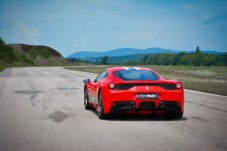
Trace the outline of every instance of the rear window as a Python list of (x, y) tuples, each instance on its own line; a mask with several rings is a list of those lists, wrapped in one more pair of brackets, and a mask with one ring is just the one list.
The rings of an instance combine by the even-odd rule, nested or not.
[(119, 70), (114, 72), (114, 76), (121, 79), (126, 81), (133, 80), (158, 80), (159, 78), (159, 76), (154, 73), (154, 72), (146, 70), (137, 70), (132, 69), (128, 70)]

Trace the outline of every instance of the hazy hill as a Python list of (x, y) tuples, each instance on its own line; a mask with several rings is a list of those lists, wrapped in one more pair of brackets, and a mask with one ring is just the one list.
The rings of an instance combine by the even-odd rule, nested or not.
[[(97, 58), (105, 56), (112, 57), (125, 56), (129, 55), (146, 54), (150, 54), (167, 53), (178, 53), (183, 51), (172, 50), (170, 49), (154, 48), (140, 49), (128, 48), (119, 48), (121, 49), (116, 49), (108, 51), (103, 52), (99, 52), (83, 51), (76, 52), (66, 58), (78, 58), (82, 59), (89, 58)], [(224, 54), (224, 52), (220, 52), (209, 50), (207, 51), (203, 51), (203, 53), (214, 54)], [(193, 51), (186, 51), (189, 52), (195, 52)]]
[(39, 45), (18, 44), (17, 44), (9, 44), (9, 45), (14, 51), (18, 59), (18, 61), (23, 62), (34, 65), (59, 65), (67, 62), (58, 51), (54, 50), (54, 49), (47, 46)]
[[(138, 61), (142, 59), (147, 55), (145, 54), (134, 54), (136, 55), (131, 55), (117, 56), (113, 56), (108, 58), (108, 63), (113, 64), (123, 64), (130, 61), (132, 62), (134, 61)], [(91, 57), (87, 58), (80, 58), (75, 60), (84, 60), (88, 62), (89, 63), (100, 64), (102, 59), (102, 57)], [(68, 58), (73, 60), (75, 59), (72, 58)]]
[(22, 52), (27, 53), (29, 53), (29, 51), (33, 50), (38, 54), (42, 53), (40, 52), (43, 51), (47, 51), (50, 56), (57, 57), (62, 57), (62, 55), (57, 51), (52, 48), (48, 47), (49, 46), (40, 45), (36, 45), (20, 44), (7, 44), (12, 48), (13, 48), (14, 51), (24, 53)]
[(86, 51), (76, 52), (66, 58), (83, 58), (100, 57), (107, 56), (111, 57), (115, 56), (119, 56), (132, 55), (139, 54), (156, 53), (177, 53), (177, 51), (168, 49), (156, 48), (141, 49), (127, 48), (119, 48), (121, 49), (116, 49), (108, 51), (102, 52), (94, 52)]
[(6, 66), (10, 65), (15, 66), (37, 65), (39, 66), (40, 65), (61, 65), (65, 63), (68, 63), (62, 56), (59, 52), (47, 46), (39, 45), (18, 44), (5, 44), (5, 43), (1, 38), (0, 40), (0, 63), (2, 66)]

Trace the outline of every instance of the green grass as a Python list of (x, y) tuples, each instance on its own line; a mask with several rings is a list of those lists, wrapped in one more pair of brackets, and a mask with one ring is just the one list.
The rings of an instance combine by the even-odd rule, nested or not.
[(74, 70), (86, 72), (97, 73), (97, 74), (102, 72), (104, 70), (112, 66), (104, 65), (91, 65), (85, 66), (87, 65), (83, 66), (74, 66), (72, 67), (68, 66), (63, 68), (67, 69)]
[(0, 73), (5, 69), (9, 67), (6, 66), (0, 66)]
[(50, 67), (54, 66), (52, 67), (57, 66), (69, 66), (67, 67), (74, 66), (88, 65), (83, 63), (67, 62), (58, 62), (53, 59), (54, 60), (49, 60), (51, 59), (47, 60), (44, 63), (44, 61), (42, 62), (38, 62), (37, 64), (37, 62), (33, 65), (23, 62), (18, 62), (8, 63), (8, 64), (4, 62), (2, 62), (0, 60), (0, 64), (2, 63), (2, 65), (0, 65), (0, 72), (2, 72), (4, 69), (9, 68), (25, 67)]
[(47, 64), (43, 64), (33, 65), (27, 64), (23, 62), (15, 62), (17, 63), (12, 63), (8, 65), (0, 65), (0, 73), (7, 68), (11, 68), (26, 67), (53, 67), (57, 66), (55, 67), (62, 66), (68, 66), (66, 67), (75, 66), (80, 66), (85, 64), (79, 63), (69, 63), (71, 62), (67, 63), (68, 62), (64, 63), (60, 63), (52, 64), (53, 63)]
[[(227, 96), (227, 67), (202, 67), (182, 66), (154, 66), (148, 65), (150, 66), (144, 66), (150, 68), (156, 71), (165, 78), (168, 79), (174, 79), (179, 81), (183, 83), (184, 88), (198, 91), (212, 93)], [(110, 66), (80, 66), (76, 67), (64, 67), (67, 69), (82, 71), (88, 72), (99, 73), (104, 70)]]

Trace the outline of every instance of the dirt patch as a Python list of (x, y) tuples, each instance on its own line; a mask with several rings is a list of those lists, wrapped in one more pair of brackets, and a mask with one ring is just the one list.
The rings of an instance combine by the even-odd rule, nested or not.
[(54, 112), (49, 115), (49, 119), (53, 119), (55, 122), (59, 123), (63, 121), (69, 117), (71, 116), (61, 111), (56, 111)]
[(196, 120), (200, 120), (202, 122), (207, 122), (210, 121), (203, 118), (195, 116), (192, 116), (191, 118)]
[(21, 90), (15, 91), (15, 93), (24, 94), (35, 94), (43, 92), (39, 90), (35, 90), (31, 89), (33, 90)]
[(67, 88), (61, 87), (56, 89), (63, 90), (79, 90), (79, 88)]

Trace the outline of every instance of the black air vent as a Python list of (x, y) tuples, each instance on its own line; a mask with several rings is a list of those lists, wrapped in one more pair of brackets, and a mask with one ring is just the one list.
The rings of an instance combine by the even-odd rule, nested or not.
[(176, 90), (176, 88), (175, 84), (159, 84), (145, 83), (133, 83), (131, 84), (117, 84), (115, 88), (115, 90), (126, 90), (131, 88), (135, 86), (158, 86), (163, 88), (167, 90)]

